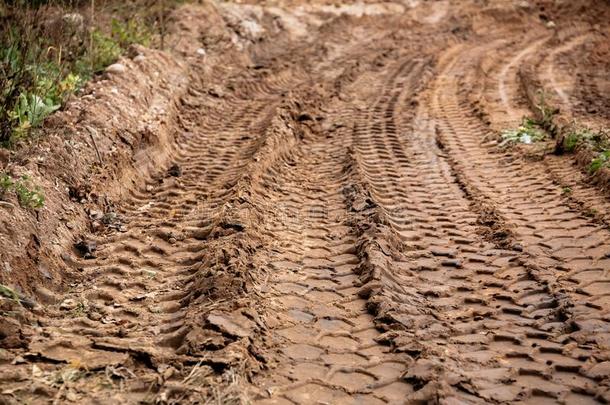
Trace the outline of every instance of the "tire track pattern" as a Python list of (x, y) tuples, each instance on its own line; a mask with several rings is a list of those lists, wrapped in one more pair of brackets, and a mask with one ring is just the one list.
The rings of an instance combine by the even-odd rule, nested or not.
[[(564, 400), (572, 395), (604, 396), (604, 389), (596, 390), (592, 380), (599, 378), (596, 372), (604, 360), (602, 349), (606, 344), (607, 337), (605, 316), (599, 303), (605, 300), (605, 275), (610, 265), (606, 254), (610, 247), (610, 236), (607, 231), (582, 217), (561, 199), (561, 190), (541, 167), (527, 164), (510, 154), (491, 155), (490, 150), (481, 143), (488, 131), (474, 115), (461, 89), (471, 78), (467, 69), (473, 69), (459, 54), (449, 61), (439, 75), (432, 92), (431, 109), (437, 118), (441, 142), (451, 154), (451, 163), (454, 171), (459, 173), (468, 192), (498, 208), (497, 212), (515, 236), (517, 249), (525, 254), (516, 262), (525, 264), (528, 270), (550, 295), (549, 305), (539, 302), (537, 311), (532, 313), (543, 333), (545, 345), (555, 345), (554, 354), (559, 356), (546, 362), (551, 370), (529, 379), (539, 379), (532, 393), (542, 393), (547, 385), (550, 389), (543, 393), (551, 398)], [(548, 352), (539, 342), (528, 356), (541, 363)], [(466, 77), (460, 85), (449, 78), (457, 76)]]

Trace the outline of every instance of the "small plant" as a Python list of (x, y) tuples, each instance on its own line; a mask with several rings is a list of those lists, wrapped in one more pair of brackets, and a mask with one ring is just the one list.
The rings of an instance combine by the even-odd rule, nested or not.
[(563, 140), (563, 151), (570, 153), (574, 152), (579, 145), (586, 144), (594, 150), (600, 152), (609, 148), (610, 144), (607, 133), (608, 132), (603, 130), (595, 132), (588, 128), (577, 128), (570, 130)]
[(5, 173), (0, 176), (0, 197), (4, 198), (9, 191), (14, 191), (21, 206), (25, 208), (38, 209), (44, 207), (45, 197), (40, 187), (32, 185), (28, 176), (22, 176), (20, 180), (15, 181), (7, 174)]
[(550, 135), (554, 138), (557, 132), (557, 127), (554, 121), (555, 116), (559, 113), (558, 109), (550, 106), (546, 101), (545, 92), (541, 90), (538, 92), (539, 96), (539, 101), (536, 106), (537, 114), (536, 114), (538, 118), (535, 120), (535, 124), (539, 126), (543, 129), (549, 132)]
[(536, 122), (527, 117), (524, 117), (521, 125), (516, 129), (510, 129), (502, 131), (502, 142), (499, 146), (503, 146), (510, 143), (519, 143), (530, 144), (534, 142), (542, 141), (546, 138), (545, 133), (536, 127)]
[(570, 153), (574, 152), (582, 140), (582, 138), (579, 133), (571, 132), (564, 138), (563, 145), (563, 150), (568, 153)]
[(5, 174), (0, 175), (0, 198), (3, 198), (8, 191), (11, 190), (14, 185), (14, 183), (12, 179), (8, 174), (4, 173)]
[(91, 39), (92, 43), (89, 57), (90, 61), (89, 72), (85, 67), (84, 72), (88, 77), (93, 73), (99, 72), (109, 65), (115, 62), (119, 57), (122, 51), (122, 50), (116, 41), (99, 30), (95, 30), (92, 34)]
[(112, 21), (111, 34), (112, 38), (121, 48), (125, 49), (132, 44), (137, 43), (146, 46), (150, 45), (152, 33), (144, 23), (138, 19), (134, 18), (128, 19), (127, 21), (123, 22), (115, 18)]
[(589, 172), (593, 174), (600, 170), (601, 168), (610, 166), (610, 150), (604, 150), (597, 155), (591, 162), (589, 166)]

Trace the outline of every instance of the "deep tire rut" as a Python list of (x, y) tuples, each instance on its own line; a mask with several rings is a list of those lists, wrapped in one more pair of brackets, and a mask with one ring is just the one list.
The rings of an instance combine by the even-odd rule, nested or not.
[[(569, 55), (602, 34), (582, 22), (563, 29), (541, 24), (515, 6), (472, 5), (468, 2), (360, 5), (343, 13), (321, 5), (269, 7), (206, 2), (209, 24), (198, 37), (210, 53), (190, 61), (189, 86), (176, 100), (166, 164), (126, 191), (122, 200), (113, 206), (121, 230), (96, 235), (95, 259), (76, 258), (76, 250), (62, 259), (79, 277), (62, 296), (49, 291), (22, 358), (45, 367), (87, 369), (75, 384), (86, 399), (110, 402), (314, 404), (485, 403), (596, 403), (610, 401), (609, 330), (610, 237), (607, 196), (563, 156), (544, 156), (538, 161), (524, 158), (517, 149), (499, 147), (499, 130), (514, 127), (532, 110), (528, 74), (551, 91), (571, 116), (587, 116), (577, 107), (582, 100), (569, 73)], [(513, 15), (528, 19), (534, 28), (513, 21), (495, 31), (488, 28)]]

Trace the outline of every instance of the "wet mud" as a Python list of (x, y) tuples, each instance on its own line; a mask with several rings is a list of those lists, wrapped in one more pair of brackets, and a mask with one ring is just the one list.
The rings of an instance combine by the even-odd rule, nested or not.
[(199, 41), (177, 49), (189, 79), (176, 95), (159, 144), (140, 153), (154, 164), (112, 193), (115, 225), (77, 235), (88, 253), (74, 249), (60, 256), (66, 281), (60, 286), (22, 285), (23, 294), (34, 298), (33, 308), (4, 301), (0, 327), (2, 402), (159, 403), (265, 403), (269, 404), (358, 403), (604, 403), (610, 400), (610, 324), (608, 319), (610, 270), (609, 202), (604, 171), (593, 180), (572, 155), (537, 154), (535, 159), (520, 148), (500, 148), (499, 130), (518, 126), (523, 115), (533, 114), (532, 92), (542, 86), (566, 119), (608, 126), (608, 2), (547, 2), (414, 1), (333, 5), (322, 2), (212, 3), (182, 8), (174, 18), (175, 30)]

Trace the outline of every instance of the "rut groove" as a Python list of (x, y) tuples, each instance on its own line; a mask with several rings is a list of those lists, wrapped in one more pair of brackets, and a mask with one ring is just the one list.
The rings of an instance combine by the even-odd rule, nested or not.
[[(208, 9), (210, 25), (199, 34), (210, 54), (191, 63), (188, 89), (177, 100), (167, 167), (160, 167), (141, 184), (130, 188), (114, 208), (122, 229), (92, 236), (98, 246), (93, 259), (64, 255), (65, 264), (81, 276), (62, 297), (53, 293), (37, 321), (24, 359), (51, 367), (87, 367), (82, 398), (103, 398), (100, 382), (108, 380), (117, 401), (171, 403), (229, 402), (235, 390), (256, 404), (347, 403), (378, 404), (421, 403), (596, 403), (610, 400), (609, 380), (610, 234), (608, 227), (609, 200), (562, 156), (544, 156), (539, 162), (524, 158), (517, 149), (498, 148), (498, 130), (517, 126), (532, 108), (524, 76), (526, 68), (574, 116), (582, 113), (568, 57), (600, 34), (583, 23), (553, 31), (540, 23), (533, 29), (500, 29), (490, 36), (478, 21), (452, 2), (413, 4), (401, 15), (378, 3), (371, 13), (342, 14), (332, 8), (273, 7), (216, 3)], [(497, 21), (489, 4), (480, 17), (489, 25)], [(298, 20), (300, 29), (285, 29)]]

